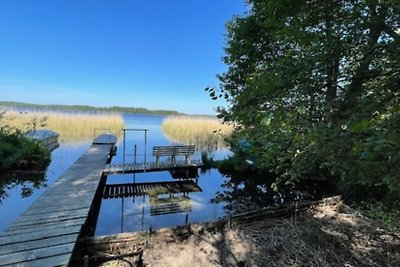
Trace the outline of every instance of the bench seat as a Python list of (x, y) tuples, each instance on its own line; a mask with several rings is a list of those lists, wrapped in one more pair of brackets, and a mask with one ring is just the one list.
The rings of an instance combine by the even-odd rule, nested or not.
[(185, 163), (190, 163), (190, 155), (193, 155), (195, 152), (195, 145), (176, 145), (174, 146), (154, 146), (152, 155), (156, 157), (156, 163), (158, 167), (159, 165), (160, 157), (162, 156), (166, 156), (171, 157), (172, 162), (175, 166), (176, 162), (176, 157), (179, 156), (185, 156)]

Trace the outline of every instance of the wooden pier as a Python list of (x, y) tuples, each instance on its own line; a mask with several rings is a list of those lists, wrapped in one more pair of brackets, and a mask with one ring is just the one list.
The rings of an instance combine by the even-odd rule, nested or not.
[(104, 134), (95, 139), (93, 143), (83, 155), (52, 185), (15, 221), (0, 236), (0, 266), (63, 266), (68, 265), (76, 242), (78, 239), (88, 217), (102, 176), (105, 164), (110, 161), (110, 154), (113, 150), (116, 140), (115, 136)]
[(201, 188), (191, 180), (184, 181), (158, 182), (141, 183), (137, 183), (115, 184), (105, 185), (103, 193), (103, 199), (113, 198), (148, 195), (153, 196), (164, 194), (186, 193), (195, 192), (202, 192)]
[[(185, 194), (192, 192), (201, 192), (201, 188), (191, 180), (164, 182), (144, 183), (113, 185), (106, 185), (102, 187), (105, 181), (103, 177), (113, 174), (136, 173), (163, 171), (172, 171), (178, 177), (184, 168), (198, 168), (202, 166), (202, 161), (189, 161), (187, 155), (184, 161), (171, 161), (147, 163), (110, 164), (111, 158), (115, 154), (117, 138), (110, 134), (102, 134), (94, 139), (93, 143), (81, 157), (61, 175), (59, 179), (52, 185), (19, 217), (0, 235), (0, 266), (66, 266), (70, 264), (75, 245), (81, 237), (90, 233), (88, 226), (91, 217), (97, 210), (96, 202), (97, 196), (103, 194), (103, 198), (150, 195), (151, 199), (151, 214), (156, 215), (186, 211), (191, 211), (190, 199)], [(157, 195), (170, 194), (169, 198), (158, 199)], [(180, 198), (173, 195), (177, 193), (185, 193)], [(185, 171), (185, 177), (189, 174)]]
[(158, 162), (142, 163), (137, 163), (115, 164), (107, 164), (104, 169), (104, 174), (107, 175), (117, 174), (130, 173), (156, 172), (160, 171), (164, 171), (189, 168), (199, 168), (203, 166), (202, 161), (198, 160), (195, 160), (190, 163), (183, 161), (170, 162), (172, 161), (164, 161), (157, 163)]

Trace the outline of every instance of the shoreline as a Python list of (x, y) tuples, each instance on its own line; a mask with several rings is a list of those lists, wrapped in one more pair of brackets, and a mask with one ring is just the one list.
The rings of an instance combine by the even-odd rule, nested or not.
[(123, 233), (115, 235), (82, 239), (75, 254), (73, 264), (77, 265), (98, 266), (144, 266), (186, 266), (190, 262), (198, 266), (267, 266), (307, 265), (338, 266), (348, 265), (353, 266), (400, 266), (400, 235), (382, 229), (377, 222), (361, 215), (342, 202), (340, 196), (335, 196), (318, 201), (288, 208), (280, 209), (256, 211), (217, 221), (191, 224), (149, 232)]

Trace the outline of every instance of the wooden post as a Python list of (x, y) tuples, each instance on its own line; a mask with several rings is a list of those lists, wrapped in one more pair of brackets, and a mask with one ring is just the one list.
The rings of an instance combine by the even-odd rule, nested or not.
[(159, 159), (159, 155), (156, 155), (156, 166), (159, 167), (159, 162), (160, 164)]
[(126, 141), (126, 129), (123, 129), (123, 171), (124, 169), (123, 173), (125, 170), (125, 155), (126, 143), (125, 145)]

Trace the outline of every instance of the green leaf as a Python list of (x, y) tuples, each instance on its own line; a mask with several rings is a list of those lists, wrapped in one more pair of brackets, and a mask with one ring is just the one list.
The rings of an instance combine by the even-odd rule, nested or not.
[(272, 120), (272, 117), (273, 116), (269, 115), (265, 117), (261, 120), (260, 124), (263, 126), (268, 126), (270, 125)]
[(364, 120), (352, 127), (351, 127), (350, 131), (354, 133), (361, 133), (363, 132), (370, 126), (370, 122), (368, 120), (364, 119)]

